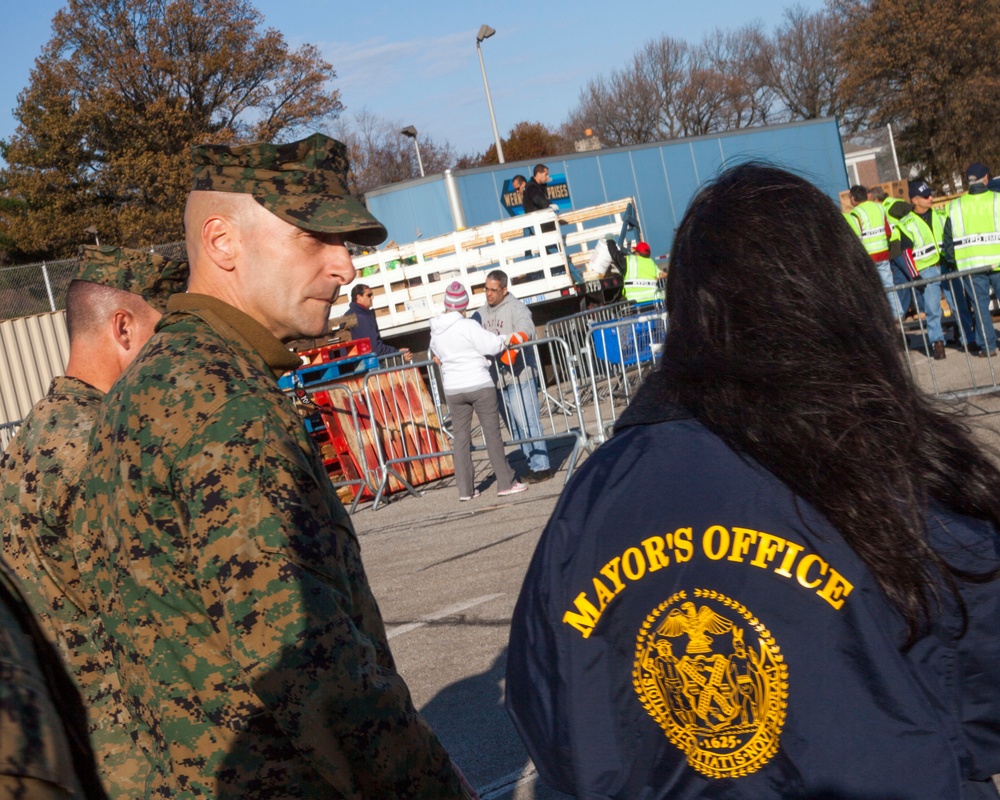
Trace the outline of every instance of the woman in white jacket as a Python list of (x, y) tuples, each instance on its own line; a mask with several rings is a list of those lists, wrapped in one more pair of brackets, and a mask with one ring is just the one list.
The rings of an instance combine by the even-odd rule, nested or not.
[(431, 352), (441, 365), (444, 391), (453, 422), (455, 475), (460, 501), (469, 501), (481, 494), (474, 486), (474, 473), (470, 448), (472, 415), (474, 410), (482, 428), (489, 458), (497, 479), (497, 494), (502, 497), (525, 491), (529, 487), (516, 481), (513, 470), (507, 462), (501, 434), (495, 386), (490, 375), (487, 357), (499, 354), (507, 344), (504, 337), (484, 330), (479, 323), (464, 316), (470, 297), (460, 282), (454, 280), (447, 288), (444, 302), (446, 313), (431, 320)]

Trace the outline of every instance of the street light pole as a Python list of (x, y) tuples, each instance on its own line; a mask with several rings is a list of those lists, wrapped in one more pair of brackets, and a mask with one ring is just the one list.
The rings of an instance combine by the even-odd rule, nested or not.
[(414, 126), (410, 125), (400, 131), (402, 135), (412, 138), (414, 142), (421, 177), (425, 177), (425, 173), (417, 140), (417, 132)]
[(500, 138), (497, 126), (483, 59), (481, 47), (481, 42), (486, 39), (494, 35), (496, 31), (487, 25), (483, 24), (479, 30), (476, 41), (476, 45), (480, 63), (489, 110), (498, 158), (499, 163), (504, 163), (504, 157)]

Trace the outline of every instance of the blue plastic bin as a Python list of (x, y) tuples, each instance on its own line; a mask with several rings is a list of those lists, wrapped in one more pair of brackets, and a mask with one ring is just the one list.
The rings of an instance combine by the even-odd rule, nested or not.
[[(631, 324), (599, 329), (591, 331), (595, 356), (605, 362), (627, 366), (653, 359), (652, 344), (663, 342), (664, 328), (661, 318), (646, 317), (630, 319)], [(602, 324), (626, 321), (619, 319), (608, 321)]]

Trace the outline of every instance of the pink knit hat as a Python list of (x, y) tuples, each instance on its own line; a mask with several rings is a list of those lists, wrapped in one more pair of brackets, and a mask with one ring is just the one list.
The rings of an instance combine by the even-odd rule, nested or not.
[(453, 281), (447, 288), (445, 295), (444, 304), (446, 310), (453, 311), (461, 311), (467, 309), (469, 302), (469, 297), (468, 293), (462, 284), (457, 281)]

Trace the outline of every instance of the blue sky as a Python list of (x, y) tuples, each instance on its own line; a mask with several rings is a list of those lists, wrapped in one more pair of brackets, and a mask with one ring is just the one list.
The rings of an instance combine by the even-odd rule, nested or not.
[[(348, 114), (365, 109), (452, 145), (459, 154), (485, 151), (493, 139), (474, 39), (481, 24), (491, 25), (498, 33), (483, 43), (483, 53), (498, 126), (502, 137), (522, 119), (557, 127), (576, 104), (585, 82), (629, 61), (635, 51), (647, 41), (665, 34), (694, 43), (719, 27), (731, 29), (759, 19), (771, 32), (794, 0), (760, 3), (732, 0), (681, 2), (674, 0), (638, 0), (617, 6), (604, 0), (482, 2), (478, 0), (421, 2), (386, 0), (347, 3), (340, 0), (256, 0), (267, 24), (280, 30), (292, 46), (308, 43), (317, 45), (339, 74), (335, 82)], [(32, 64), (51, 35), (50, 21), (64, 0), (8, 0), (5, 4), (5, 42), (0, 51), (0, 138), (8, 138), (17, 128), (13, 113), (18, 93), (27, 85)], [(822, 7), (823, 0), (797, 0), (809, 11)]]

